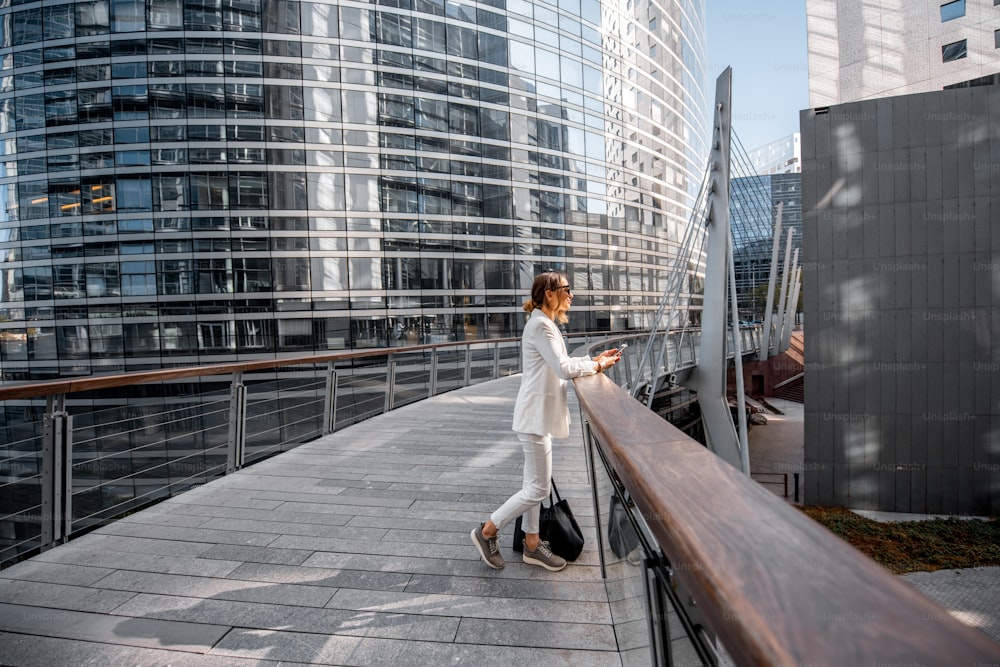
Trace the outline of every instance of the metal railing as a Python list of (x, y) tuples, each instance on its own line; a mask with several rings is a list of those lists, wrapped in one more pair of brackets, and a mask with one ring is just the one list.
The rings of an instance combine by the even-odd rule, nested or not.
[(581, 409), (601, 562), (623, 665), (765, 665), (994, 664), (1000, 657), (1000, 648), (984, 634), (962, 624), (904, 582), (646, 408), (604, 374), (574, 380)]
[[(702, 330), (695, 328), (686, 328), (654, 333), (651, 342), (649, 333), (635, 334), (618, 334), (603, 341), (606, 346), (617, 346), (627, 342), (630, 346), (624, 351), (622, 360), (609, 371), (614, 381), (635, 396), (645, 393), (647, 397), (664, 383), (676, 384), (687, 373), (697, 366)], [(761, 345), (762, 325), (740, 327), (740, 353), (745, 357), (758, 354)], [(732, 330), (727, 328), (725, 341), (729, 359), (733, 359), (735, 347)], [(647, 346), (651, 350), (662, 350), (662, 354), (649, 354), (646, 350)], [(599, 350), (580, 349), (577, 353), (595, 352)], [(655, 368), (657, 360), (660, 364)]]
[[(348, 425), (436, 394), (521, 371), (520, 338), (510, 338), (318, 354), (308, 356), (163, 370), (0, 387), (0, 567), (60, 543), (77, 534)], [(605, 334), (571, 335), (574, 340), (586, 342)]]

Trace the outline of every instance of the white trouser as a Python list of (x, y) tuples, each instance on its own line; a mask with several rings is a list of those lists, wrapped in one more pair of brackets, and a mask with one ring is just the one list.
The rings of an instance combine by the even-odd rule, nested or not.
[(539, 533), (539, 517), (540, 503), (549, 495), (552, 469), (551, 452), (551, 437), (522, 433), (518, 433), (525, 457), (522, 489), (509, 498), (505, 503), (492, 514), (491, 519), (499, 531), (516, 519), (518, 515), (523, 515), (522, 528), (526, 534)]

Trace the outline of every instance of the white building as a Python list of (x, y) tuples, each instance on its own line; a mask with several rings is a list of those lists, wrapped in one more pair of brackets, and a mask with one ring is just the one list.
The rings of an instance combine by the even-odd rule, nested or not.
[(807, 0), (810, 106), (814, 108), (855, 101), (935, 90), (986, 77), (996, 78), (1000, 73), (1000, 5), (997, 0), (956, 0), (949, 2), (910, 2), (903, 0), (876, 0), (864, 3), (851, 3), (834, 0)]
[(767, 175), (787, 173), (801, 173), (801, 140), (799, 131), (760, 147), (749, 151), (749, 157), (755, 172), (759, 175)]

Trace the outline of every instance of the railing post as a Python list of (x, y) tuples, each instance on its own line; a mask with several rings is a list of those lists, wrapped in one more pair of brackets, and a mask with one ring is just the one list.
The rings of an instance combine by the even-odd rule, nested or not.
[(669, 610), (668, 603), (664, 599), (662, 587), (658, 585), (656, 574), (651, 566), (651, 559), (646, 555), (643, 559), (643, 585), (651, 664), (657, 667), (661, 665), (672, 667), (674, 663), (672, 653), (671, 633), (669, 627)]
[(394, 392), (396, 377), (396, 362), (393, 354), (389, 353), (387, 361), (386, 382), (386, 391), (383, 412), (388, 412), (392, 410), (394, 406)]
[(327, 365), (326, 387), (325, 391), (324, 410), (323, 434), (328, 435), (334, 432), (336, 428), (336, 420), (338, 377), (335, 368), (335, 363), (331, 361)]
[(500, 375), (500, 343), (498, 342), (494, 344), (494, 351), (493, 368), (492, 379), (498, 379)]
[(229, 434), (226, 474), (234, 472), (242, 468), (245, 460), (246, 416), (247, 397), (246, 388), (242, 381), (243, 371), (234, 371), (232, 379), (231, 390)]
[(429, 394), (431, 397), (435, 396), (437, 392), (438, 372), (438, 352), (436, 347), (431, 352), (430, 380), (429, 387)]
[(72, 417), (65, 412), (65, 395), (48, 395), (44, 423), (42, 478), (41, 527), (41, 549), (45, 550), (63, 543), (68, 539), (72, 526)]
[(472, 363), (471, 344), (466, 346), (466, 357), (464, 377), (464, 381), (463, 386), (467, 387), (471, 385), (471, 381), (472, 373), (471, 371)]
[(587, 453), (586, 459), (592, 494), (596, 531), (598, 542), (598, 552), (602, 579), (607, 579), (606, 565), (604, 551), (604, 544), (597, 484), (596, 462), (594, 456), (594, 437), (588, 420), (583, 419), (583, 432), (585, 448)]

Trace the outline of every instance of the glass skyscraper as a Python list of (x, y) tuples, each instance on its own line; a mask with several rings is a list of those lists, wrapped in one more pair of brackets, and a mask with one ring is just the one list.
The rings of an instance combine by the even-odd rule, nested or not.
[(704, 168), (710, 127), (705, 83), (704, 0), (627, 1), (431, 0), (332, 1), (262, 0), (110, 0), (15, 2), (0, 11), (0, 377), (6, 382), (323, 350), (518, 335), (521, 326), (520, 303), (537, 271), (565, 269), (578, 295), (572, 324), (575, 329), (625, 329), (644, 326), (656, 308)]

